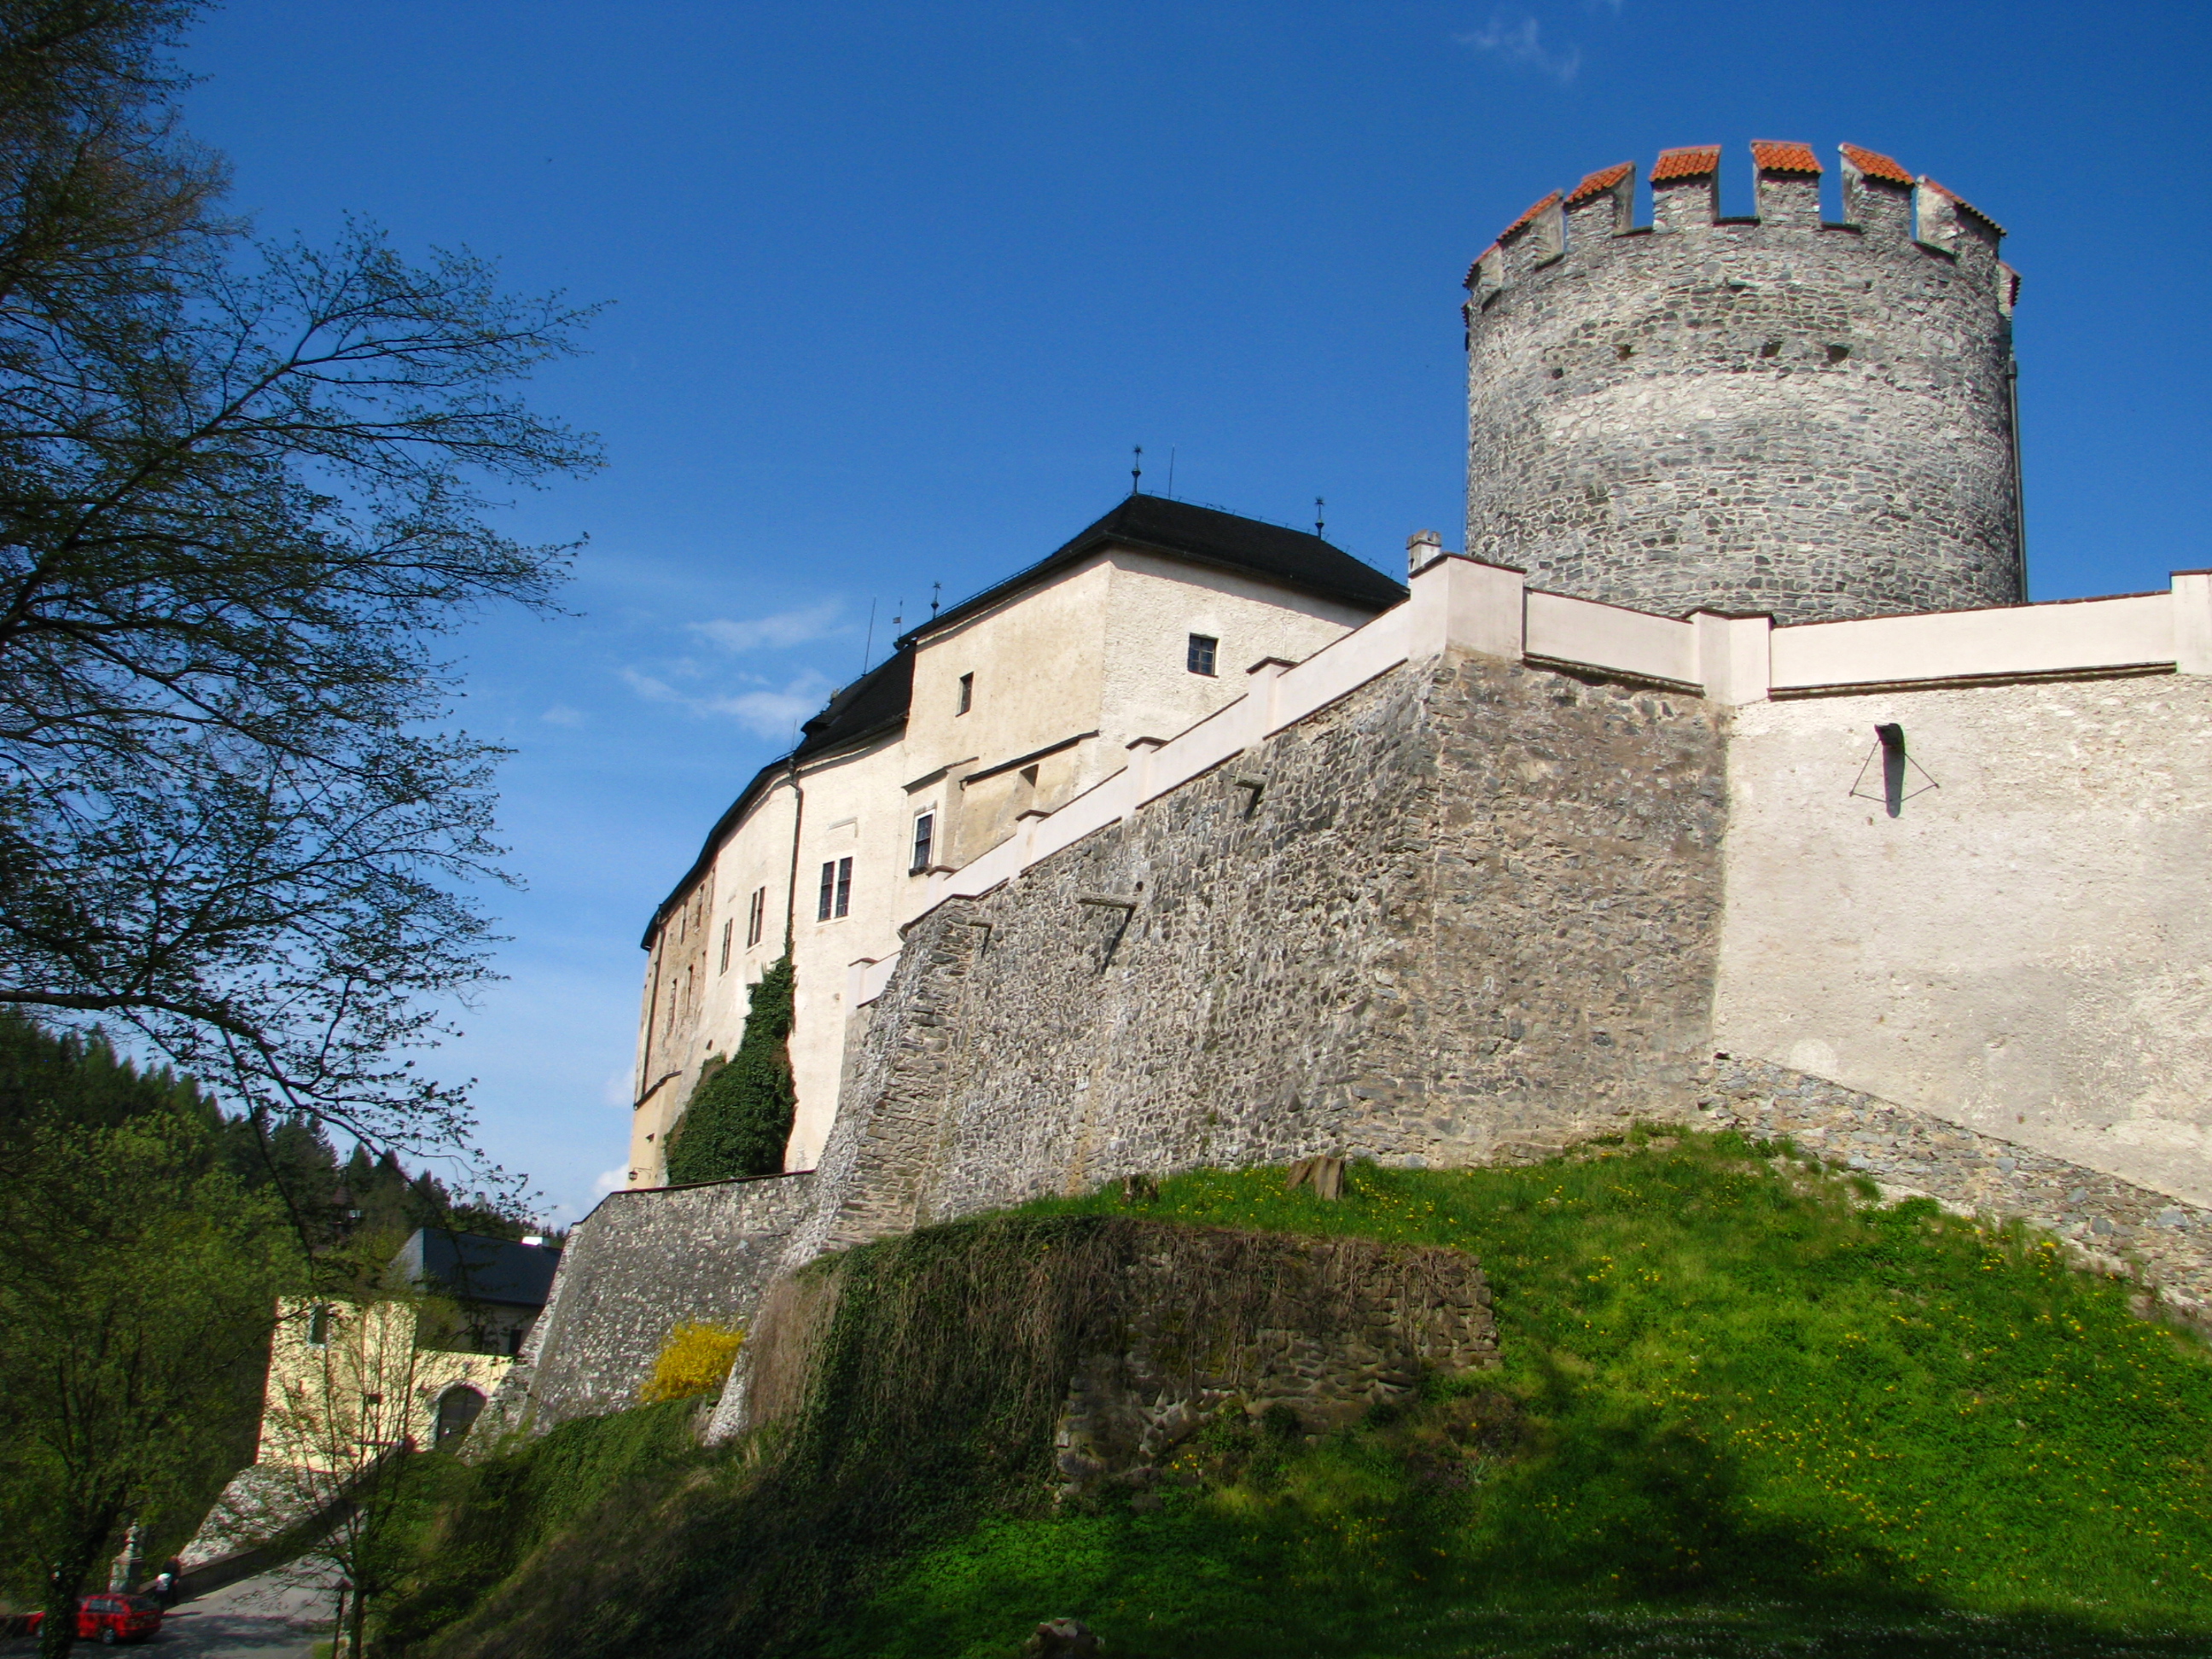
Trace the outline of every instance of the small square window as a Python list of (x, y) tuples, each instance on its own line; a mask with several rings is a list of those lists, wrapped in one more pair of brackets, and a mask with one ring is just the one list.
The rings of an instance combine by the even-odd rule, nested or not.
[(965, 714), (972, 708), (975, 675), (970, 672), (959, 676), (957, 714)]
[(1215, 676), (1218, 640), (1214, 637), (1192, 633), (1188, 637), (1187, 664), (1189, 672), (1209, 677)]
[(910, 874), (924, 874), (931, 866), (933, 842), (934, 811), (920, 814), (915, 821)]

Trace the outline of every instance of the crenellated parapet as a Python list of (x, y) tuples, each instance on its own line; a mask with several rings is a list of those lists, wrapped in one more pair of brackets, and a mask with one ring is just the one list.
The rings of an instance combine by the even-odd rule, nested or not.
[(1786, 623), (2015, 603), (2025, 595), (2013, 423), (2011, 320), (2020, 279), (2000, 258), (2002, 228), (1955, 192), (1879, 153), (1844, 144), (1838, 160), (1841, 219), (1823, 214), (1824, 164), (1808, 144), (1762, 140), (1751, 145), (1757, 214), (1721, 214), (1722, 146), (1665, 149), (1649, 169), (1649, 221), (1639, 222), (1638, 165), (1625, 161), (1534, 203), (1476, 258), (1468, 272), (1469, 551), (1522, 567), (1547, 588), (1650, 610), (1756, 609)]

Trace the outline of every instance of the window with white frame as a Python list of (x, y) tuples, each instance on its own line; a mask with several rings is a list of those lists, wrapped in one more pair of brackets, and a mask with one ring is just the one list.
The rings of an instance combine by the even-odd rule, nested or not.
[(931, 867), (934, 838), (934, 809), (920, 814), (915, 818), (909, 871), (913, 874), (925, 873)]
[(1216, 637), (1193, 633), (1188, 636), (1187, 667), (1189, 672), (1207, 677), (1215, 677), (1218, 642)]
[(817, 908), (817, 920), (823, 921), (844, 917), (848, 914), (852, 881), (853, 860), (850, 856), (823, 862)]
[(766, 895), (768, 890), (764, 885), (755, 890), (750, 901), (745, 945), (749, 948), (759, 944), (764, 933)]

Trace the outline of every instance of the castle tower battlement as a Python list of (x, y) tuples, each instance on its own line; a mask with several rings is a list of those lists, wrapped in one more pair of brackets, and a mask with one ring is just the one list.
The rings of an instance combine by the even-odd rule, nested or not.
[(1469, 368), (1468, 553), (1527, 569), (1532, 586), (1647, 611), (1765, 611), (1784, 623), (2013, 604), (2025, 598), (2010, 328), (2019, 277), (1999, 257), (2002, 228), (1950, 190), (1881, 155), (1845, 143), (1839, 151), (1844, 220), (1823, 219), (1820, 162), (1807, 144), (1755, 142), (1756, 216), (1720, 215), (1721, 146), (1664, 150), (1650, 169), (1651, 223), (1635, 223), (1637, 165), (1623, 161), (1535, 203), (1474, 262), (1465, 310)]

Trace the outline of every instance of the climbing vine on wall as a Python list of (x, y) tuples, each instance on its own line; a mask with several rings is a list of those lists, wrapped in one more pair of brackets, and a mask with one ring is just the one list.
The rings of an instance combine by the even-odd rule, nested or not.
[(781, 1173), (795, 1108), (795, 1091), (787, 1046), (793, 1013), (793, 968), (787, 956), (769, 968), (753, 991), (742, 1040), (730, 1062), (702, 1077), (667, 1144), (667, 1179), (676, 1184)]

